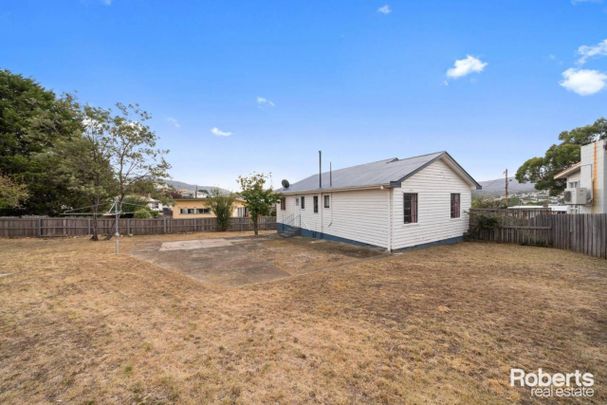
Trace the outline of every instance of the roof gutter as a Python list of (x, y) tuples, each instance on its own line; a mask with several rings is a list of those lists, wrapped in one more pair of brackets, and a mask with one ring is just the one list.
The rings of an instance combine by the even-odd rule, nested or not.
[(356, 191), (371, 190), (380, 189), (380, 190), (393, 188), (393, 186), (389, 184), (377, 184), (379, 185), (374, 185), (354, 187), (330, 188), (320, 188), (304, 190), (296, 191), (280, 191), (279, 193), (283, 195), (293, 195), (310, 194), (319, 193)]

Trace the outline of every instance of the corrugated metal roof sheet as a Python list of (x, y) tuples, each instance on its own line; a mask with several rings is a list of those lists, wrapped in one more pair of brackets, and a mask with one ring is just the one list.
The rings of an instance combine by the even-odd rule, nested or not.
[[(330, 185), (330, 177), (329, 172), (322, 172), (322, 190), (357, 188), (385, 185), (389, 185), (394, 182), (402, 181), (402, 179), (414, 173), (441, 156), (446, 155), (452, 160), (447, 152), (436, 152), (428, 154), (401, 159), (395, 158), (391, 158), (332, 171), (332, 184)], [(290, 185), (288, 189), (280, 189), (279, 192), (291, 193), (295, 193), (307, 191), (318, 190), (319, 186), (318, 174), (316, 174)], [(473, 183), (478, 184), (462, 169), (466, 176), (468, 176)]]

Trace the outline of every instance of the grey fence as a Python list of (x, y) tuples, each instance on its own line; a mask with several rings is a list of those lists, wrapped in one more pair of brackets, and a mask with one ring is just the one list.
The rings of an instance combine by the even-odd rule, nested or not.
[[(502, 210), (470, 209), (470, 227), (468, 235), (471, 239), (508, 243), (515, 243), (527, 245), (547, 246), (574, 251), (597, 257), (607, 258), (607, 214), (556, 214), (546, 210)], [(493, 222), (487, 220), (487, 218), (495, 218)]]
[[(91, 235), (95, 222), (93, 218), (56, 218), (38, 217), (26, 218), (0, 217), (0, 237), (62, 237)], [(217, 231), (216, 218), (175, 219), (163, 217), (150, 219), (121, 218), (118, 223), (120, 234), (142, 235), (213, 231)], [(252, 231), (253, 227), (250, 218), (231, 218), (228, 231)], [(97, 229), (99, 234), (114, 234), (116, 223), (114, 218), (102, 218), (97, 220)], [(259, 230), (276, 230), (276, 217), (259, 217)]]

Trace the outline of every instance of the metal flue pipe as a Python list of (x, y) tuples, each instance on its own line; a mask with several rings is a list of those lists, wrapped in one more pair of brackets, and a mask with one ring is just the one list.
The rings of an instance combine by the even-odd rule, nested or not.
[(318, 152), (319, 160), (319, 189), (323, 188), (322, 187), (322, 151), (319, 150)]

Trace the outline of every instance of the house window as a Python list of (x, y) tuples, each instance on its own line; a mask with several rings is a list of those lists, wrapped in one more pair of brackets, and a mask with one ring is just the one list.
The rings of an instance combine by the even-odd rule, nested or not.
[(188, 208), (187, 210), (187, 214), (194, 214), (196, 213), (196, 209), (194, 208)]
[(181, 208), (180, 210), (180, 214), (188, 214), (188, 210), (184, 208)]
[(404, 193), (403, 196), (404, 221), (404, 223), (417, 223), (418, 219), (418, 214), (417, 216), (418, 208), (418, 193)]
[(248, 217), (248, 212), (246, 207), (238, 207), (237, 210), (237, 217), (244, 218), (244, 217)]
[(569, 187), (567, 187), (571, 189), (574, 188), (578, 188), (579, 186), (579, 182), (577, 181), (572, 181), (574, 182), (569, 182)]
[(296, 201), (296, 206), (299, 206), (299, 199), (297, 196)]
[(329, 195), (325, 195), (324, 198), (324, 208), (330, 208), (330, 197)]
[(451, 193), (451, 200), (450, 207), (451, 214), (450, 212), (451, 218), (459, 218), (460, 216), (460, 194), (458, 193)]
[(304, 210), (305, 210), (305, 197), (302, 196), (301, 199), (301, 209)]
[(319, 205), (319, 197), (317, 196), (313, 196), (313, 211), (314, 213), (318, 213)]
[(280, 209), (284, 211), (285, 209), (286, 211), (286, 198), (284, 197), (283, 196), (280, 200)]
[(196, 209), (196, 213), (199, 214), (208, 214), (210, 213), (210, 209), (208, 208), (203, 208), (199, 209)]

